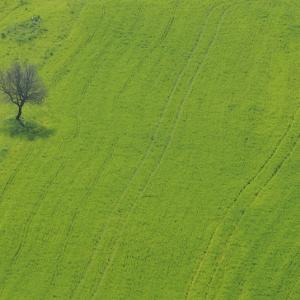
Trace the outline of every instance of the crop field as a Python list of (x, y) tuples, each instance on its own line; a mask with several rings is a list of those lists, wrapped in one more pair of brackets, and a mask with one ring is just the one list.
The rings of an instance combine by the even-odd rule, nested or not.
[(24, 109), (25, 128), (15, 122), (16, 107), (1, 99), (0, 104), (0, 300), (65, 299), (150, 299), (229, 299), (280, 299), (300, 299), (300, 108), (300, 1), (293, 0), (0, 0), (0, 67), (5, 68), (17, 59), (36, 64), (48, 88), (48, 97), (42, 106), (27, 104)]

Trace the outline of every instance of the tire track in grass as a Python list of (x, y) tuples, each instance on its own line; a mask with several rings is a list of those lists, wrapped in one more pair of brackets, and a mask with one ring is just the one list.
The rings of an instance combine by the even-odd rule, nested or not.
[[(0, 195), (0, 204), (2, 204), (4, 195), (9, 186), (12, 184), (15, 179), (21, 168), (29, 158), (32, 154), (31, 147), (29, 147), (29, 149), (26, 153), (24, 157), (17, 165), (17, 166), (14, 171), (8, 179), (3, 188)], [(0, 298), (2, 294), (4, 289), (4, 285), (7, 276), (4, 276), (0, 281)], [(2, 223), (1, 226), (2, 228)]]
[[(88, 89), (98, 73), (98, 72), (100, 68), (98, 65), (96, 72), (93, 72), (92, 76), (89, 76), (88, 80), (84, 86), (83, 87), (81, 93), (81, 99), (78, 104), (77, 106), (78, 108), (80, 107), (83, 100), (86, 96)], [(72, 140), (76, 139), (79, 135), (81, 127), (80, 123), (79, 110), (77, 108), (77, 112), (74, 117), (76, 121), (74, 122), (76, 123), (74, 132), (71, 139)], [(73, 215), (71, 222), (71, 224), (68, 228), (67, 235), (67, 240), (72, 230), (73, 226), (74, 223), (78, 213), (78, 208)], [(112, 42), (110, 39), (105, 45), (102, 52), (99, 52), (97, 56), (96, 57), (96, 61), (99, 61), (100, 56), (105, 52), (105, 50)], [(88, 43), (91, 43), (95, 36), (97, 31), (97, 29), (89, 36), (88, 41)], [(66, 246), (67, 248), (67, 242), (66, 242), (63, 247), (63, 254), (65, 251)], [(51, 285), (53, 285), (53, 283), (52, 282), (56, 279), (52, 277), (51, 281)], [(60, 256), (62, 260), (64, 254), (59, 255)], [(103, 8), (103, 18), (104, 16), (104, 6)], [(56, 277), (56, 275), (54, 272), (54, 277)]]
[[(47, 185), (47, 189), (43, 192), (41, 197), (34, 205), (33, 211), (31, 213), (27, 218), (21, 234), (21, 236), (19, 244), (13, 256), (10, 264), (8, 267), (6, 272), (7, 276), (3, 277), (1, 285), (4, 287), (5, 282), (7, 281), (9, 277), (10, 271), (14, 266), (17, 262), (21, 253), (27, 238), (30, 226), (31, 226), (32, 222), (40, 207), (48, 192), (48, 190), (53, 183), (57, 177), (58, 173), (60, 172), (64, 165), (63, 163), (62, 163), (57, 170), (54, 177), (52, 179)], [(1, 289), (0, 293), (0, 297), (2, 295), (3, 289)]]
[[(10, 269), (14, 266), (17, 261), (26, 240), (26, 238), (28, 234), (29, 228), (35, 215), (36, 215), (42, 202), (42, 199), (34, 204), (34, 208), (32, 212), (28, 217), (26, 220), (26, 222), (21, 236), (21, 240), (13, 257), (10, 265), (9, 268)], [(3, 190), (0, 195), (0, 201), (5, 191), (10, 183), (11, 184), (15, 177), (18, 172), (19, 169), (23, 163), (23, 161), (21, 161), (21, 162), (17, 167), (13, 175), (9, 179), (5, 185)], [(97, 30), (95, 30), (89, 37), (86, 43), (90, 43), (93, 39), (95, 35)], [(58, 174), (63, 168), (63, 164), (61, 166), (57, 172), (55, 177), (48, 186), (48, 188), (51, 186)], [(73, 133), (72, 139), (73, 139), (78, 135), (76, 134), (79, 130), (77, 126), (74, 135)], [(25, 157), (24, 162), (27, 160), (31, 153), (30, 154), (30, 149), (29, 149), (27, 157)], [(66, 140), (63, 136), (61, 144), (62, 146), (65, 142)], [(0, 295), (1, 295), (4, 289), (4, 284), (0, 284), (2, 285), (2, 290), (1, 288)], [(87, 92), (88, 86), (85, 86), (83, 90), (83, 91)], [(44, 196), (43, 194), (42, 198), (45, 198), (48, 191), (45, 191)], [(8, 276), (5, 276), (2, 281), (7, 281)], [(91, 78), (88, 83), (89, 83), (93, 80)]]
[(154, 52), (166, 39), (172, 27), (175, 20), (175, 15), (178, 8), (181, 0), (175, 0), (175, 5), (173, 9), (174, 16), (171, 17), (168, 21), (160, 37), (154, 44), (148, 53), (134, 66), (133, 70), (130, 75), (125, 82), (124, 86), (123, 87), (120, 91), (118, 95), (116, 96), (115, 100), (119, 98), (122, 93), (126, 90), (129, 84), (133, 79), (135, 75), (139, 72), (144, 63)]
[[(234, 199), (234, 202), (237, 202), (242, 193), (246, 190), (248, 186), (252, 184), (255, 180), (262, 172), (265, 168), (266, 166), (272, 158), (276, 153), (278, 149), (287, 135), (293, 125), (294, 121), (294, 118), (296, 114), (296, 112), (295, 112), (292, 118), (292, 122), (287, 126), (287, 128), (284, 133), (278, 141), (275, 146), (273, 150), (265, 161), (259, 169), (257, 173), (246, 182), (242, 187), (237, 195)], [(227, 211), (231, 209), (233, 204), (231, 206), (226, 209), (226, 213), (223, 215), (226, 215)], [(213, 235), (209, 241), (209, 243), (212, 241)], [(205, 252), (205, 256), (207, 256), (206, 254), (206, 250)]]
[[(249, 183), (248, 181), (243, 188), (242, 186), (242, 189), (240, 191), (241, 194), (242, 190), (245, 190), (244, 189)], [(233, 5), (237, 5), (241, 4), (241, 2), (237, 2)], [(211, 239), (209, 239), (209, 244), (211, 241)], [(264, 164), (265, 164), (268, 162), (266, 161)], [(287, 130), (289, 129), (288, 127)], [(283, 136), (282, 137), (283, 139)]]
[[(296, 140), (292, 143), (292, 147), (275, 168), (264, 184), (260, 186), (257, 192), (255, 192), (255, 196), (251, 202), (250, 200), (244, 208), (243, 212), (234, 225), (232, 231), (229, 235), (225, 242), (225, 247), (222, 253), (223, 253), (221, 257), (219, 262), (217, 262), (218, 267), (215, 270), (209, 282), (207, 291), (205, 294), (205, 299), (206, 299), (212, 282), (216, 274), (220, 268), (220, 266), (224, 260), (225, 256), (225, 253), (229, 246), (234, 234), (238, 229), (243, 219), (246, 214), (246, 210), (258, 199), (261, 194), (269, 184), (279, 172), (284, 164), (291, 156), (295, 149), (297, 145), (300, 134), (296, 138)], [(298, 110), (298, 108), (293, 115), (292, 120), (288, 126), (285, 132), (279, 140), (273, 150), (271, 154), (259, 170), (256, 177), (252, 180), (250, 184), (246, 185), (248, 186), (262, 173), (267, 165), (275, 155), (278, 151), (283, 142), (287, 137), (293, 126), (295, 122), (295, 116)], [(234, 208), (234, 202), (228, 211), (228, 215)], [(222, 222), (224, 223), (226, 216), (226, 214)]]
[[(277, 150), (277, 149), (287, 134), (292, 124), (289, 124), (289, 125), (282, 137), (278, 140), (277, 144), (268, 158), (263, 164), (260, 168), (260, 169), (257, 173), (257, 174), (250, 178), (240, 190), (238, 194), (235, 198), (234, 201), (236, 202), (240, 196), (248, 186), (249, 185), (254, 181), (257, 176), (258, 178), (259, 173), (261, 173), (268, 162), (274, 155)], [(240, 4), (243, 3), (239, 1), (232, 5), (232, 6), (235, 5), (235, 6)], [(210, 239), (209, 244), (211, 240), (212, 239)]]
[[(184, 105), (189, 97), (190, 97), (193, 90), (194, 85), (198, 77), (202, 67), (208, 55), (210, 50), (214, 44), (222, 23), (225, 16), (225, 10), (221, 16), (221, 17), (217, 26), (216, 32), (213, 38), (209, 44), (202, 58), (198, 64), (195, 72), (190, 81), (188, 89), (185, 95), (180, 103), (176, 112), (175, 116), (169, 137), (166, 143), (163, 148), (156, 165), (149, 175), (145, 184), (140, 193), (131, 207), (122, 225), (122, 229), (119, 233), (118, 237), (113, 247), (112, 253), (109, 259), (109, 261), (101, 276), (92, 293), (91, 300), (97, 295), (97, 291), (103, 282), (107, 273), (112, 265), (120, 244), (119, 242), (132, 214), (136, 207), (139, 201), (142, 197), (152, 179), (155, 175), (159, 168), (167, 150), (173, 139)], [(173, 90), (172, 90), (164, 110), (160, 119), (161, 121), (166, 112), (171, 99), (172, 99), (183, 76), (185, 71), (194, 55), (197, 51), (203, 36), (206, 28), (208, 24), (209, 19), (215, 7), (212, 7), (209, 12), (202, 30), (200, 33), (193, 49), (187, 63), (179, 74), (175, 83)], [(156, 133), (158, 134), (160, 126), (160, 124), (158, 124)], [(151, 140), (154, 141), (155, 137)]]
[[(286, 291), (290, 291), (290, 286), (296, 283), (291, 280), (296, 276), (293, 276), (292, 272), (294, 272), (296, 267), (297, 270), (297, 262), (300, 262), (296, 259), (299, 254), (299, 248), (300, 247), (296, 246), (295, 247), (289, 248), (290, 252), (285, 254), (289, 254), (290, 259), (289, 262), (285, 263), (281, 270), (285, 269), (287, 271), (281, 276), (281, 280), (278, 280), (277, 289), (276, 287), (277, 293), (275, 294), (282, 294)], [(245, 282), (249, 282), (249, 280), (246, 280), (246, 277), (244, 277), (239, 281), (238, 286), (239, 293), (238, 297), (241, 298), (245, 289)], [(272, 222), (268, 224), (269, 231), (284, 215), (281, 213), (277, 214), (276, 218), (271, 220), (273, 221)], [(255, 274), (255, 269), (253, 268), (247, 274), (249, 279), (251, 275)], [(275, 258), (277, 254), (280, 253), (280, 249), (277, 249), (273, 255)], [(252, 249), (256, 249), (257, 254), (257, 246), (258, 242), (252, 246)], [(272, 245), (269, 242), (269, 238), (265, 241), (268, 245)], [(288, 273), (288, 276), (285, 274)], [(283, 299), (283, 297), (280, 298)], [(249, 291), (249, 286), (248, 289)]]
[[(9, 178), (4, 187), (0, 195), (0, 205), (3, 196), (5, 192), (8, 187), (12, 182), (16, 176), (21, 166), (30, 156), (30, 148), (26, 156), (23, 161), (21, 161), (10, 178)], [(86, 44), (90, 43), (94, 37), (96, 33), (97, 30), (95, 30), (88, 38), (86, 42)], [(93, 79), (89, 80), (89, 81), (87, 86), (85, 86), (81, 94), (82, 96), (85, 94), (83, 93), (87, 91), (89, 85), (92, 80)], [(73, 140), (77, 135), (77, 133), (79, 130), (77, 125), (75, 131), (73, 135)], [(61, 145), (60, 149), (65, 142), (66, 140), (63, 136), (62, 140)]]
[(3, 197), (5, 193), (9, 187), (13, 182), (18, 174), (21, 168), (32, 155), (32, 146), (29, 146), (28, 152), (27, 150), (22, 160), (20, 160), (13, 172), (9, 177), (5, 184), (4, 185), (2, 190), (0, 194), (0, 205), (1, 205), (3, 201)]
[[(73, 64), (71, 63), (74, 62), (75, 58), (82, 52), (82, 49), (84, 49), (91, 43), (94, 38), (96, 33), (97, 33), (98, 29), (103, 21), (105, 16), (105, 7), (106, 6), (102, 5), (102, 15), (100, 20), (95, 27), (96, 27), (92, 33), (78, 45), (75, 51), (70, 55), (67, 58), (59, 69), (55, 72), (51, 81), (54, 88), (57, 85), (68, 72), (68, 68), (65, 67)], [(81, 15), (84, 10), (84, 7), (79, 14)]]
[[(187, 63), (186, 63), (178, 74), (177, 79), (176, 77), (175, 83), (168, 97), (165, 105), (160, 115), (158, 120), (155, 125), (154, 134), (145, 153), (140, 162), (129, 182), (126, 187), (121, 197), (121, 200), (125, 198), (130, 186), (139, 172), (143, 165), (146, 160), (151, 152), (153, 145), (154, 140), (157, 138), (162, 121), (172, 100), (173, 97), (184, 74), (184, 73), (188, 67), (193, 56), (197, 49), (198, 44), (202, 37), (204, 31), (200, 31), (200, 34), (188, 58)], [(208, 22), (208, 18), (212, 12), (212, 7), (211, 10), (210, 10), (204, 26), (204, 30), (206, 27)], [(96, 291), (94, 290), (92, 293), (92, 297), (93, 297)]]
[[(101, 66), (101, 63), (100, 66), (94, 64), (94, 68), (96, 65), (97, 69), (97, 70), (93, 72), (91, 76), (90, 75), (87, 81), (84, 85), (81, 91), (80, 96), (81, 94), (80, 100), (77, 105), (77, 111), (74, 117), (76, 125), (75, 124), (75, 129), (73, 134), (71, 140), (73, 140), (79, 136), (80, 131), (81, 127), (81, 123), (79, 115), (80, 112), (79, 109), (83, 101), (83, 100), (86, 96), (88, 90), (95, 78)], [(106, 49), (113, 43), (110, 39), (103, 47), (103, 52), (99, 51), (99, 52), (94, 60), (95, 61), (99, 61), (100, 57), (104, 54)], [(92, 42), (97, 32), (97, 27), (93, 32), (88, 38), (87, 41), (86, 46)], [(101, 25), (103, 18), (104, 20), (105, 12), (105, 7), (103, 4), (102, 11), (102, 18), (100, 23)], [(76, 53), (77, 56), (81, 51), (80, 47)], [(136, 22), (134, 22), (134, 27), (136, 26)], [(54, 211), (52, 215), (55, 213)]]
[[(80, 94), (80, 100), (77, 105), (77, 109), (75, 115), (74, 114), (75, 124), (75, 130), (72, 136), (72, 140), (78, 137), (80, 132), (81, 127), (81, 123), (79, 115), (80, 111), (79, 109), (87, 93), (88, 89), (98, 73), (100, 66), (98, 66), (96, 72), (93, 72), (91, 76), (89, 76), (87, 81), (84, 85)], [(74, 56), (75, 56), (79, 55), (82, 49), (87, 47), (94, 39), (98, 30), (98, 27), (102, 22), (104, 18), (105, 14), (105, 8), (103, 4), (102, 11), (102, 16), (101, 21), (97, 25), (95, 30), (89, 36), (86, 41), (82, 46), (84, 45), (86, 47), (79, 47), (78, 51), (76, 52)], [(95, 61), (99, 61), (99, 58), (105, 53), (105, 49), (110, 45), (111, 41), (109, 40), (105, 45), (103, 48), (104, 49), (102, 52), (100, 50), (96, 56), (96, 57)]]
[[(4, 200), (3, 197), (8, 189), (13, 183), (23, 165), (25, 165), (26, 161), (29, 160), (32, 155), (32, 146), (30, 146), (28, 150), (25, 154), (22, 160), (20, 161), (19, 162), (11, 175), (10, 175), (3, 188), (0, 195), (0, 205), (2, 204)], [(3, 226), (2, 221), (0, 224), (0, 228)]]
[[(80, 203), (82, 203), (84, 199), (85, 201), (90, 197), (93, 192), (95, 188), (103, 177), (103, 174), (110, 163), (112, 161), (114, 153), (118, 140), (117, 138), (112, 144), (111, 149), (101, 165), (98, 169), (95, 176), (94, 180), (92, 181), (91, 182), (83, 196), (81, 198), (79, 202)], [(76, 219), (81, 207), (77, 206), (71, 218), (71, 221), (68, 227), (65, 239), (64, 240), (63, 246), (56, 260), (55, 266), (55, 270), (51, 278), (50, 282), (50, 286), (53, 287), (55, 286), (55, 282), (59, 271), (59, 267), (61, 263), (68, 245), (71, 233), (73, 230)]]
[[(81, 99), (77, 107), (79, 107), (83, 100), (83, 98), (86, 94), (88, 89), (91, 84), (95, 79), (96, 75), (97, 75), (101, 65), (99, 67), (96, 63), (97, 69), (94, 73), (93, 71), (93, 75), (89, 77), (87, 82), (83, 87), (81, 93)], [(77, 110), (77, 113), (74, 118), (76, 119), (76, 124), (75, 128), (74, 133), (72, 136), (72, 139), (74, 139), (77, 137), (78, 137), (80, 130), (80, 123), (79, 119), (81, 119), (76, 115), (79, 114), (79, 110)], [(139, 20), (135, 20), (130, 30), (133, 30), (135, 26), (136, 28), (137, 22)], [(105, 49), (110, 45), (113, 43), (111, 42), (113, 41), (109, 40), (104, 48)], [(96, 60), (99, 61), (100, 56), (106, 51), (97, 54)], [(57, 205), (55, 205), (55, 207), (52, 213), (52, 215), (54, 215), (57, 209)], [(141, 13), (141, 10), (139, 10), (139, 13)], [(96, 34), (91, 35), (94, 37), (95, 35)]]
[[(38, 211), (43, 199), (45, 198), (47, 193), (48, 193), (48, 190), (46, 189), (39, 200), (34, 204), (34, 208), (33, 210), (26, 219), (25, 224), (22, 231), (20, 239), (19, 246), (17, 247), (15, 252), (8, 267), (7, 267), (5, 272), (6, 276), (2, 277), (1, 280), (0, 287), (1, 285), (0, 294), (0, 298), (5, 288), (4, 284), (6, 283), (9, 278), (11, 274), (11, 270), (17, 262), (20, 255), (25, 244), (27, 236), (28, 236), (29, 229), (34, 218)], [(53, 180), (54, 181), (58, 174), (60, 170), (63, 166), (61, 166), (57, 171)], [(49, 185), (50, 186), (52, 185), (52, 181)]]
[[(55, 174), (55, 179), (54, 177), (51, 183), (51, 184), (46, 184), (46, 189), (42, 194), (40, 200), (36, 201), (35, 205), (34, 203), (34, 208), (27, 218), (25, 222), (25, 226), (23, 228), (21, 236), (21, 240), (12, 258), (10, 263), (7, 268), (7, 271), (5, 272), (7, 275), (3, 277), (0, 285), (2, 286), (0, 290), (0, 298), (5, 288), (3, 283), (7, 282), (7, 281), (10, 276), (10, 271), (17, 262), (19, 256), (25, 244), (26, 240), (29, 230), (30, 227), (34, 217), (37, 213), (41, 205), (43, 200), (46, 196), (48, 192), (48, 190), (53, 183), (58, 174), (61, 170), (63, 167), (61, 166)], [(61, 149), (65, 141), (64, 139), (63, 139), (59, 147), (59, 149)]]
[[(41, 204), (42, 204), (42, 199), (34, 204), (34, 208), (32, 212), (28, 217), (26, 220), (25, 226), (22, 234), (21, 241), (18, 246), (13, 257), (12, 262), (9, 267), (10, 270), (17, 261), (26, 240), (26, 239), (28, 232), (30, 226), (34, 217), (37, 213)], [(94, 76), (91, 76), (91, 78), (89, 78), (88, 83), (84, 86), (82, 91), (81, 96), (84, 97), (87, 91), (90, 84), (93, 80)], [(53, 183), (54, 183), (55, 179), (63, 168), (65, 166), (61, 165), (58, 170), (55, 176), (51, 182), (51, 183), (46, 185), (49, 187), (45, 188), (48, 190)], [(76, 126), (75, 129), (74, 133), (72, 136), (71, 141), (74, 140), (77, 136), (80, 129), (80, 126)], [(0, 196), (0, 200), (2, 195), (5, 191), (9, 183), (14, 179), (15, 175), (16, 174), (14, 174), (13, 178), (8, 181)], [(62, 148), (66, 141), (67, 141), (71, 142), (64, 137), (62, 139), (60, 148)], [(88, 41), (91, 42), (94, 37), (96, 33), (96, 29), (90, 37), (89, 37)], [(44, 196), (41, 198), (45, 198), (48, 191), (45, 191)], [(3, 291), (3, 290), (0, 291), (0, 297)], [(8, 278), (4, 278), (5, 282)], [(15, 173), (16, 173), (17, 169), (19, 169), (20, 165), (16, 170)], [(27, 158), (23, 160), (27, 160)]]
[[(1, 21), (0, 26), (2, 22), (3, 23), (5, 20), (6, 19), (24, 5), (20, 4), (22, 3), (18, 4), (10, 9), (10, 11), (8, 11), (1, 19)], [(7, 5), (6, 3), (5, 5)]]
[[(256, 195), (254, 198), (245, 208), (245, 210), (249, 208), (251, 205), (253, 203), (258, 199), (261, 194), (269, 184), (275, 177), (279, 172), (281, 169), (283, 165), (291, 156), (295, 149), (297, 145), (298, 140), (294, 142), (294, 143), (291, 150), (276, 167), (267, 181), (259, 190), (259, 191), (254, 194)], [(230, 234), (228, 238), (225, 242), (225, 248), (221, 257), (219, 263), (218, 261), (218, 266), (215, 270), (214, 273), (211, 278), (208, 285), (208, 290), (205, 294), (205, 299), (206, 299), (209, 292), (210, 287), (215, 275), (219, 270), (220, 266), (223, 262), (225, 258), (225, 252), (228, 248), (233, 237), (235, 232), (237, 231), (246, 213), (246, 211), (244, 211), (241, 215), (241, 216), (238, 220), (238, 222), (234, 225), (233, 230)]]
[[(14, 172), (14, 174), (12, 174), (4, 186), (4, 187), (0, 194), (0, 205), (2, 201), (2, 198), (5, 192), (8, 187), (12, 182), (16, 176), (19, 170), (19, 169), (23, 163), (27, 159), (28, 159), (30, 155), (29, 156), (30, 148), (27, 154), (28, 157), (27, 158), (25, 157), (24, 161), (21, 161), (17, 167)], [(83, 41), (82, 45), (86, 45), (86, 44), (90, 43), (94, 36), (96, 32), (96, 30), (95, 30), (92, 35), (88, 37), (88, 38), (84, 43)], [(18, 9), (18, 8), (22, 6), (23, 5), (17, 5), (8, 13), (10, 14), (14, 11)], [(57, 78), (58, 78), (57, 74), (56, 77)], [(104, 12), (104, 7), (103, 10)], [(103, 16), (104, 18), (104, 15)]]
[[(80, 286), (85, 279), (87, 272), (95, 257), (97, 250), (98, 246), (101, 241), (103, 236), (102, 233), (104, 233), (108, 224), (109, 224), (113, 214), (111, 214), (111, 217), (97, 236), (98, 236), (94, 248), (94, 250), (87, 263), (83, 273), (80, 278), (78, 283), (75, 287), (71, 292), (71, 298), (73, 298), (77, 291)], [(169, 20), (162, 33), (162, 34), (146, 56), (148, 58), (161, 44), (167, 37), (169, 33), (176, 17), (172, 16)], [(151, 149), (150, 145), (151, 147), (152, 140), (147, 148), (147, 149), (135, 170), (124, 190), (121, 196), (121, 200), (124, 198), (131, 184), (134, 180), (145, 160), (148, 156)], [(133, 78), (136, 73), (140, 68), (144, 64), (145, 58), (140, 60), (123, 85), (123, 86), (115, 98), (118, 99), (121, 95), (127, 88), (130, 82)], [(175, 3), (174, 14), (175, 14), (181, 0), (177, 0)], [(114, 212), (117, 208), (118, 202), (115, 202), (115, 205), (112, 207)]]
[[(83, 95), (86, 95), (88, 88), (94, 80), (94, 79), (97, 75), (100, 69), (101, 65), (97, 67), (97, 71), (92, 74), (88, 79), (88, 80), (83, 89), (81, 94), (82, 96), (80, 101), (79, 102), (78, 107), (80, 107), (82, 103), (83, 99)], [(141, 6), (138, 10), (138, 14), (135, 19), (135, 20), (132, 25), (129, 29), (129, 33), (130, 32), (134, 31), (140, 20), (141, 14), (142, 16), (142, 11)], [(79, 115), (79, 111), (78, 110), (76, 116), (75, 114), (76, 124), (76, 130), (74, 134), (74, 138), (78, 136), (80, 132), (80, 123), (81, 123)], [(107, 48), (112, 44), (113, 40), (109, 40), (103, 48), (103, 52), (99, 52), (94, 61), (100, 61), (100, 57), (104, 54)], [(92, 40), (97, 30), (96, 28), (91, 38)], [(121, 55), (120, 54), (119, 59), (125, 54), (124, 50)], [(103, 13), (103, 18), (104, 16), (104, 11)]]
[[(225, 223), (225, 219), (229, 216), (230, 213), (235, 207), (243, 193), (250, 187), (263, 172), (267, 166), (276, 155), (281, 146), (287, 137), (293, 126), (295, 122), (295, 116), (298, 110), (298, 108), (293, 115), (292, 121), (290, 123), (284, 133), (280, 138), (276, 144), (273, 150), (259, 169), (256, 174), (249, 179), (242, 187), (233, 201), (232, 205), (226, 208), (224, 216), (217, 226), (212, 234), (205, 251), (204, 252), (204, 256), (199, 256), (198, 262), (197, 264), (198, 266), (192, 281), (193, 282), (192, 287), (189, 287), (186, 299), (189, 299), (191, 292), (191, 288), (193, 287), (199, 276), (200, 272), (207, 257), (213, 247), (213, 243), (219, 231)], [(253, 201), (257, 199), (261, 192), (269, 183), (273, 178), (279, 171), (284, 163), (290, 156), (296, 146), (298, 139), (297, 139), (293, 146), (291, 150), (283, 159), (275, 169), (269, 178), (266, 182), (255, 195), (255, 199)]]
[(23, 159), (20, 161), (19, 162), (13, 172), (9, 177), (5, 184), (4, 185), (0, 195), (0, 203), (1, 205), (3, 201), (3, 197), (8, 188), (13, 182), (17, 175), (19, 171), (22, 166), (28, 159), (31, 155), (31, 146), (28, 151), (26, 153)]
[[(26, 241), (27, 235), (32, 222), (40, 207), (43, 201), (46, 197), (48, 193), (51, 186), (52, 186), (60, 172), (64, 169), (65, 165), (65, 164), (64, 160), (60, 165), (55, 173), (54, 177), (45, 185), (45, 189), (38, 201), (35, 203), (32, 211), (27, 218), (25, 222), (25, 225), (22, 232), (21, 239), (21, 240), (13, 257), (10, 266), (8, 267), (10, 271), (17, 261), (19, 256)], [(64, 145), (66, 143), (66, 139), (63, 137), (61, 142), (58, 148), (58, 152), (61, 153)], [(1, 294), (2, 290), (1, 292), (0, 290), (0, 296)]]
[[(11, 270), (15, 264), (16, 264), (19, 257), (25, 244), (27, 236), (28, 236), (29, 229), (35, 216), (36, 216), (43, 201), (46, 197), (49, 191), (49, 190), (54, 183), (60, 172), (64, 169), (65, 165), (65, 164), (64, 160), (60, 165), (55, 173), (54, 177), (45, 185), (45, 189), (38, 201), (37, 200), (33, 206), (33, 210), (32, 211), (27, 218), (24, 225), (21, 236), (21, 240), (18, 247), (17, 248), (10, 264), (7, 270)], [(60, 150), (57, 152), (62, 152), (63, 147), (66, 142), (66, 138), (63, 138), (59, 147)], [(7, 277), (2, 280), (7, 281)], [(2, 289), (0, 292), (0, 297), (2, 293)]]
[(34, 207), (31, 213), (27, 218), (25, 222), (24, 228), (21, 236), (21, 240), (13, 257), (13, 264), (15, 264), (20, 254), (27, 237), (29, 229), (32, 223), (32, 221), (37, 213), (43, 201), (46, 197), (48, 193), (50, 188), (53, 184), (58, 176), (58, 175), (64, 167), (64, 162), (62, 162), (59, 166), (50, 182), (48, 182), (44, 191), (39, 199), (34, 205)]
[[(96, 76), (100, 67), (98, 67), (96, 72), (94, 72), (92, 76), (88, 79), (88, 81), (84, 86), (82, 90), (82, 96), (86, 94), (88, 88)], [(67, 233), (67, 237), (69, 237), (70, 233), (71, 233), (73, 228), (73, 224), (74, 224), (79, 211), (79, 206), (74, 213), (71, 221), (71, 225), (68, 228)], [(139, 9), (139, 14), (134, 22), (130, 28), (130, 32), (131, 30), (132, 32), (137, 25), (142, 11), (143, 10)], [(79, 135), (80, 127), (80, 122), (77, 122), (76, 131), (75, 129), (74, 137), (78, 136)], [(66, 241), (63, 247), (63, 251), (62, 252), (64, 253), (68, 243), (68, 241)], [(89, 195), (85, 195), (84, 198), (87, 198), (90, 194), (89, 192), (85, 193)], [(49, 285), (53, 285), (53, 281), (54, 279), (52, 277), (51, 284)], [(113, 149), (113, 151), (116, 143), (117, 143), (115, 140)], [(97, 176), (96, 174), (96, 178), (100, 177), (99, 173)], [(109, 44), (113, 43), (110, 40), (108, 44)], [(98, 55), (96, 60), (100, 59)], [(95, 185), (99, 181), (97, 180), (98, 181), (93, 184)], [(61, 257), (62, 259), (63, 255), (62, 253)], [(80, 104), (82, 101), (81, 99)], [(77, 119), (79, 119), (78, 116)], [(118, 140), (118, 139), (119, 138), (115, 139)], [(58, 264), (55, 265), (58, 266)], [(106, 165), (106, 160), (105, 163)]]
[[(292, 293), (293, 288), (297, 282), (297, 277), (293, 284), (291, 281), (294, 277), (292, 273), (298, 270), (297, 262), (299, 262), (299, 260), (298, 256), (300, 255), (299, 248), (300, 247), (296, 247), (295, 252), (290, 255), (290, 259), (289, 262), (286, 267), (283, 268), (286, 269), (282, 279), (280, 281), (279, 285), (277, 289), (277, 294), (282, 293), (284, 292), (284, 288), (287, 289), (286, 299), (288, 299), (288, 295), (291, 293)], [(288, 289), (289, 283), (292, 283), (292, 286), (289, 288)], [(288, 281), (285, 279), (289, 279)], [(243, 291), (242, 289), (241, 294)]]

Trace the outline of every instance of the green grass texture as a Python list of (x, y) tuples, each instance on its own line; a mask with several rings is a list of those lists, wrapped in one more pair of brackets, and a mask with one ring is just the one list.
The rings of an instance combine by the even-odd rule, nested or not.
[(64, 299), (161, 300), (226, 299), (269, 300), (300, 299), (300, 106), (300, 2), (295, 0), (18, 0), (0, 0), (0, 67), (5, 68), (16, 59), (37, 64), (50, 93), (43, 105), (26, 105), (24, 109), (25, 128), (13, 121), (17, 108), (2, 99), (0, 103), (0, 300)]

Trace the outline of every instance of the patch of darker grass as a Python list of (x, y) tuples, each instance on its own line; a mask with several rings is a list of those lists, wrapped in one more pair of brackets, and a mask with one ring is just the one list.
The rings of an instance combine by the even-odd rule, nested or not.
[(32, 16), (31, 18), (22, 22), (7, 27), (5, 31), (1, 32), (1, 39), (13, 39), (17, 42), (20, 43), (24, 43), (29, 42), (37, 38), (42, 34), (48, 30), (42, 26), (42, 20), (40, 16)]

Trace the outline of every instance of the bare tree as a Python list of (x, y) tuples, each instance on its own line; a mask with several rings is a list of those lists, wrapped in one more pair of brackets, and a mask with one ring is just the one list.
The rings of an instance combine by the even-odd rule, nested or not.
[(38, 104), (42, 103), (47, 94), (45, 86), (42, 80), (38, 74), (37, 67), (33, 65), (27, 64), (21, 64), (16, 62), (11, 65), (11, 67), (5, 71), (0, 71), (0, 91), (6, 95), (7, 99), (18, 107), (18, 112), (16, 116), (16, 120), (21, 121), (22, 110), (25, 103), (29, 102)]

